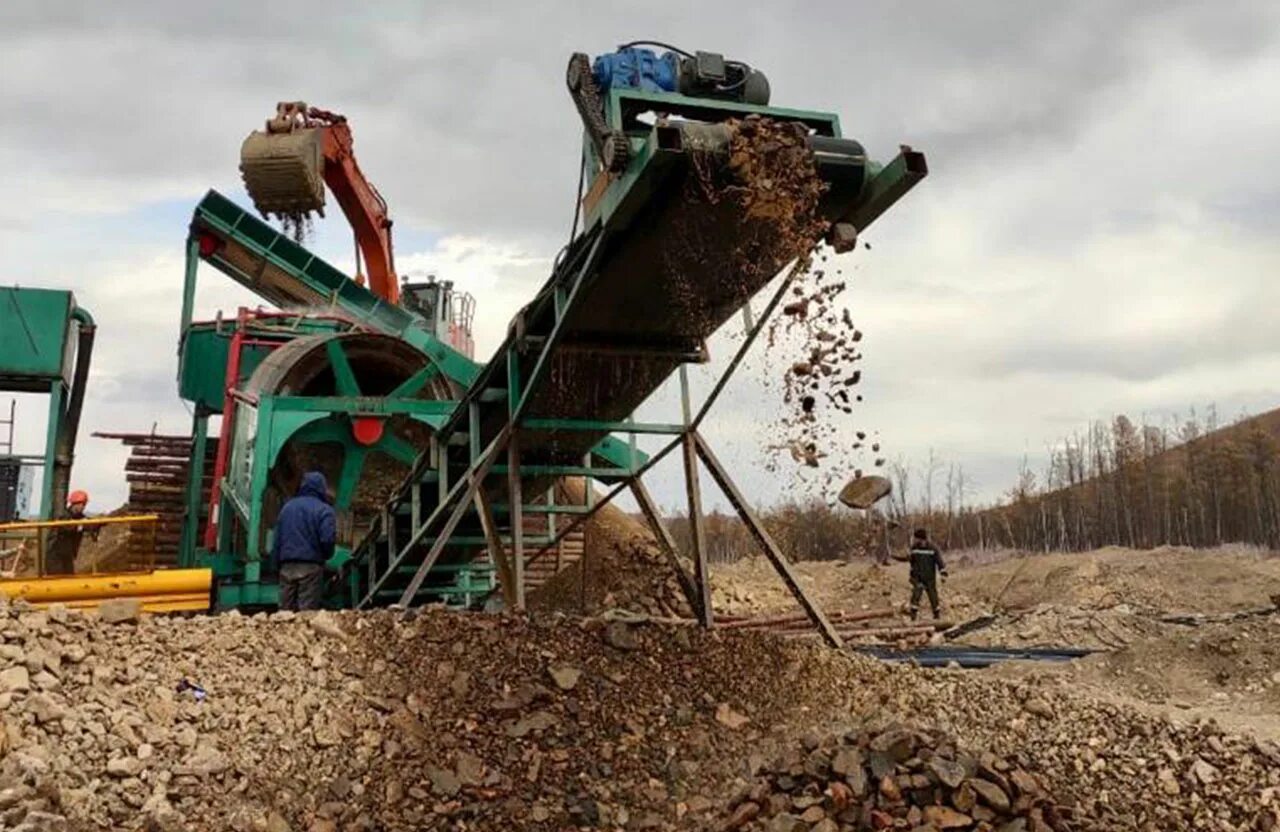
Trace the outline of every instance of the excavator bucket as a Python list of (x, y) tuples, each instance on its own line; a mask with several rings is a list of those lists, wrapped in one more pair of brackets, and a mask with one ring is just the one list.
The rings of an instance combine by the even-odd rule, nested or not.
[(304, 216), (315, 210), (322, 214), (325, 202), (324, 165), (321, 130), (304, 128), (282, 133), (253, 132), (244, 141), (241, 148), (240, 170), (247, 191), (257, 209), (263, 216), (278, 215), (284, 217)]

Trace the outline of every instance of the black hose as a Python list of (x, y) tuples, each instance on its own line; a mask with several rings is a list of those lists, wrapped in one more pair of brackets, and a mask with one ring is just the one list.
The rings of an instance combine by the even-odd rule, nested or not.
[(684, 50), (664, 42), (652, 40), (636, 40), (617, 46), (618, 50), (628, 49), (637, 46), (653, 46), (662, 48), (688, 58), (694, 58), (692, 54)]
[(54, 470), (51, 480), (52, 510), (56, 518), (64, 513), (79, 424), (84, 401), (96, 330), (95, 322), (86, 309), (76, 308), (71, 314), (79, 325), (78, 341), (75, 366), (65, 412), (65, 419), (55, 439)]
[(741, 62), (734, 61), (730, 62), (726, 62), (726, 67), (731, 67), (741, 72), (739, 80), (731, 84), (717, 85), (716, 90), (723, 92), (731, 92), (744, 86), (749, 78), (752, 71), (750, 66)]
[(580, 219), (585, 177), (586, 156), (585, 147), (580, 155), (579, 172), (573, 219), (569, 239), (559, 252), (553, 262), (553, 271), (558, 268), (564, 256), (571, 246), (576, 236)]

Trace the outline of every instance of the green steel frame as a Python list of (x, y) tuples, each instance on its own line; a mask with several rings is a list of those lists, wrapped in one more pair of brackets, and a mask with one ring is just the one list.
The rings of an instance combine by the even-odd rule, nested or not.
[[(425, 519), (417, 511), (405, 542), (397, 546), (395, 530), (386, 520), (369, 535), (361, 553), (370, 568), (369, 587), (358, 606), (373, 606), (384, 600), (383, 587), (393, 575), (403, 574), (408, 556), (423, 545), (429, 548), (407, 587), (399, 593), (398, 604), (412, 605), (429, 573), (437, 569), (437, 560), (448, 546), (475, 545), (481, 541), (454, 535), (458, 523), (473, 505), (482, 518), (490, 554), (502, 572), (512, 576), (507, 602), (518, 609), (524, 606), (523, 566), (547, 553), (625, 488), (631, 489), (700, 622), (709, 627), (713, 619), (702, 515), (699, 463), (705, 466), (806, 613), (830, 645), (842, 646), (842, 640), (827, 618), (802, 588), (786, 560), (697, 429), (795, 279), (793, 274), (783, 279), (758, 319), (745, 310), (749, 333), (695, 415), (690, 399), (687, 373), (682, 365), (679, 374), (682, 421), (678, 423), (602, 422), (590, 420), (522, 419), (532, 385), (508, 397), (510, 421), (481, 452), (473, 447), (469, 464)], [(587, 488), (588, 503), (578, 506), (523, 504), (518, 483), (534, 473), (520, 468), (520, 433), (547, 429), (571, 431), (619, 430), (627, 432), (633, 445), (637, 434), (664, 435), (671, 440), (638, 468), (608, 472), (617, 484), (598, 501)], [(692, 529), (692, 578), (687, 572), (641, 476), (678, 447), (682, 449)], [(556, 327), (539, 341), (541, 352), (533, 378), (555, 347), (560, 327), (583, 281), (594, 266), (599, 243), (593, 244), (585, 262), (568, 277), (570, 285), (563, 303), (556, 303)], [(572, 515), (573, 519), (543, 540), (521, 539), (522, 514), (538, 512)], [(510, 502), (484, 504), (483, 483), (487, 477), (503, 474), (511, 480)], [(449, 480), (448, 459), (436, 452), (434, 478), (442, 491)], [(509, 515), (510, 535), (505, 537), (490, 530), (496, 514)], [(584, 471), (580, 466), (545, 466), (539, 471), (566, 476)], [(521, 547), (527, 542), (540, 547), (527, 560)], [(381, 548), (387, 567), (375, 572)], [(506, 565), (505, 545), (511, 545), (510, 566)], [(505, 453), (507, 466), (495, 464)]]
[[(519, 610), (525, 606), (524, 567), (549, 551), (625, 488), (633, 493), (701, 623), (712, 623), (699, 471), (705, 469), (729, 500), (810, 618), (829, 642), (840, 644), (838, 634), (801, 588), (781, 554), (699, 432), (699, 426), (788, 289), (791, 278), (784, 279), (758, 318), (743, 310), (748, 334), (702, 406), (692, 408), (684, 364), (699, 360), (699, 349), (664, 350), (657, 367), (678, 367), (682, 418), (668, 422), (536, 416), (531, 405), (548, 383), (551, 364), (566, 344), (567, 320), (598, 281), (605, 257), (616, 257), (618, 242), (665, 187), (675, 166), (688, 164), (682, 126), (644, 124), (636, 115), (651, 110), (714, 123), (753, 112), (807, 124), (815, 136), (841, 139), (836, 115), (615, 90), (607, 100), (607, 120), (628, 135), (632, 151), (623, 173), (602, 180), (603, 188), (586, 213), (586, 230), (572, 243), (545, 286), (521, 315), (492, 361), (482, 367), (435, 339), (411, 313), (386, 303), (214, 191), (202, 200), (193, 217), (182, 315), (183, 339), (189, 336), (197, 265), (202, 259), (275, 304), (327, 308), (361, 326), (403, 338), (431, 358), (431, 367), (462, 391), (457, 402), (423, 402), (395, 395), (376, 401), (359, 398), (354, 380), (339, 378), (339, 395), (320, 398), (268, 396), (241, 403), (231, 471), (226, 479), (226, 503), (248, 530), (249, 551), (233, 556), (229, 537), (206, 559), (230, 571), (229, 559), (238, 559), (245, 578), (225, 595), (237, 603), (269, 602), (274, 588), (260, 581), (261, 500), (272, 462), (287, 440), (315, 431), (314, 438), (332, 438), (341, 414), (408, 413), (434, 431), (426, 450), (392, 446), (383, 450), (413, 465), (356, 549), (335, 556), (350, 604), (364, 607), (395, 601), (405, 607), (431, 596), (478, 597), (474, 574), (466, 569), (477, 550), (485, 555), (479, 585), (499, 574), (505, 604)], [(840, 218), (863, 230), (926, 174), (923, 156), (907, 148), (886, 167), (855, 157), (854, 201)], [(676, 448), (681, 449), (692, 530), (690, 575), (641, 477)], [(534, 501), (556, 477), (584, 477), (583, 505)], [(546, 461), (558, 438), (577, 435), (590, 450), (582, 459)], [(667, 438), (659, 452), (647, 456), (636, 447), (641, 434)], [(359, 460), (338, 485), (340, 506), (359, 476)], [(529, 534), (525, 515), (546, 515), (546, 533)], [(208, 432), (197, 414), (197, 446)], [(609, 487), (597, 500), (591, 482)], [(595, 165), (587, 142), (586, 164)]]
[[(287, 441), (343, 441), (349, 452), (337, 489), (337, 508), (346, 509), (368, 453), (384, 452), (403, 462), (413, 463), (418, 451), (390, 434), (371, 449), (354, 448), (335, 416), (407, 414), (436, 430), (459, 405), (453, 401), (425, 401), (408, 398), (434, 374), (443, 374), (459, 390), (473, 384), (483, 368), (436, 338), (418, 317), (399, 307), (389, 305), (313, 254), (212, 190), (195, 209), (188, 243), (181, 320), (179, 387), (183, 397), (194, 403), (193, 437), (180, 563), (211, 566), (220, 579), (219, 600), (223, 606), (274, 605), (278, 589), (262, 572), (264, 521), (260, 499), (272, 464)], [(240, 479), (224, 478), (219, 514), (243, 524), (248, 542), (244, 551), (236, 551), (231, 533), (233, 523), (219, 523), (219, 543), (213, 552), (201, 549), (195, 533), (204, 513), (202, 489), (209, 417), (222, 411), (222, 385), (212, 383), (225, 373), (230, 322), (202, 323), (192, 321), (199, 266), (203, 260), (280, 307), (301, 304), (328, 311), (354, 326), (394, 335), (420, 349), (431, 361), (426, 369), (388, 397), (361, 397), (350, 375), (339, 376), (339, 395), (324, 397), (267, 396), (239, 402), (233, 458), (246, 471)], [(644, 455), (631, 446), (606, 437), (595, 449), (601, 471), (626, 470)], [(493, 565), (476, 564), (468, 569), (442, 565), (440, 572), (458, 571), (459, 597), (473, 597), (479, 584), (493, 581)], [(333, 322), (299, 319), (299, 336), (334, 330)], [(341, 570), (351, 555), (345, 548), (338, 551), (330, 565)], [(246, 375), (266, 351), (246, 352)], [(448, 596), (453, 589), (433, 586), (430, 597)]]
[[(674, 162), (671, 138), (658, 127), (629, 125), (630, 112), (659, 107), (668, 113), (682, 107), (687, 115), (763, 113), (804, 121), (819, 134), (840, 137), (835, 116), (694, 101), (674, 96), (614, 92), (608, 102), (613, 126), (629, 128), (632, 150), (628, 168), (611, 183), (588, 214), (588, 231), (579, 238), (521, 320), (537, 320), (537, 309), (551, 308), (551, 324), (539, 330), (514, 333), (463, 398), (463, 405), (442, 428), (431, 453), (421, 459), (411, 478), (393, 499), (355, 557), (368, 568), (368, 587), (358, 605), (372, 606), (397, 595), (400, 605), (410, 605), (448, 547), (463, 543), (455, 536), (460, 523), (472, 511), (479, 515), (492, 558), (502, 571), (506, 604), (524, 608), (524, 565), (543, 555), (626, 487), (632, 491), (700, 621), (710, 627), (712, 613), (701, 505), (700, 466), (705, 468), (731, 503), (801, 605), (827, 641), (838, 646), (842, 639), (804, 591), (776, 546), (697, 429), (789, 287), (791, 278), (785, 278), (757, 320), (744, 308), (749, 334), (696, 414), (689, 399), (685, 366), (679, 366), (683, 420), (665, 423), (584, 419), (533, 418), (526, 412), (563, 337), (564, 324), (584, 288), (596, 278), (606, 237), (623, 229), (660, 186), (663, 168)], [(667, 436), (665, 447), (643, 462), (597, 474), (589, 465), (540, 468), (540, 473), (587, 476), (613, 486), (599, 501), (588, 486), (583, 506), (533, 505), (522, 500), (523, 483), (536, 475), (522, 466), (522, 445), (528, 435), (577, 431), (625, 433), (634, 448), (637, 434)], [(692, 528), (692, 577), (688, 573), (641, 477), (674, 449), (681, 447)], [(868, 163), (861, 195), (851, 213), (861, 231), (925, 175), (923, 157), (906, 150), (886, 168)], [(523, 516), (534, 512), (571, 517), (540, 545), (523, 538)], [(494, 400), (505, 402), (505, 422), (486, 444), (480, 437), (481, 409)], [(424, 483), (429, 471), (437, 491), (434, 508), (426, 512), (416, 479)], [(491, 501), (487, 482), (506, 476), (507, 502)], [(420, 554), (412, 580), (397, 594), (388, 588)], [(468, 449), (465, 465), (458, 471), (447, 450), (458, 440)], [(536, 356), (526, 377), (521, 378), (519, 355)], [(414, 506), (408, 523), (395, 521), (406, 501)], [(505, 537), (497, 526), (498, 515), (507, 517)], [(526, 559), (525, 544), (539, 547)]]

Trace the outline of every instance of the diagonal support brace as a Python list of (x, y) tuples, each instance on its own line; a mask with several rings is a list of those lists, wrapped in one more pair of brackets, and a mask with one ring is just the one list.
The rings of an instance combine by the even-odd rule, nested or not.
[(699, 433), (692, 434), (698, 456), (706, 466), (710, 474), (737, 511), (744, 524), (762, 548), (790, 591), (828, 644), (839, 649), (844, 646), (843, 640), (819, 607), (808, 595), (771, 537), (750, 508), (743, 496)]
[(658, 509), (649, 491), (640, 478), (636, 477), (631, 482), (632, 493), (667, 560), (677, 577), (691, 611), (696, 612), (699, 608), (699, 600), (694, 584), (679, 559), (677, 546), (669, 531), (662, 522)]
[[(471, 505), (485, 478), (509, 440), (511, 427), (509, 423), (495, 438), (479, 462), (466, 472), (466, 485), (458, 496), (457, 501), (428, 552), (399, 601), (401, 606), (408, 607), (446, 545), (461, 519)], [(404, 551), (408, 551), (422, 538), (436, 515), (434, 515), (416, 532)], [(391, 568), (395, 567), (403, 557), (403, 553), (393, 558)], [(445, 508), (441, 504), (437, 512)]]

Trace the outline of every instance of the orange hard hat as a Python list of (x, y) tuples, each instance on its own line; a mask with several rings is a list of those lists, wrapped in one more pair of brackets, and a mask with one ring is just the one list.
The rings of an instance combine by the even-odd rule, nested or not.
[(82, 490), (75, 490), (70, 493), (67, 502), (68, 505), (81, 504), (87, 504), (89, 501), (89, 496), (87, 492)]

